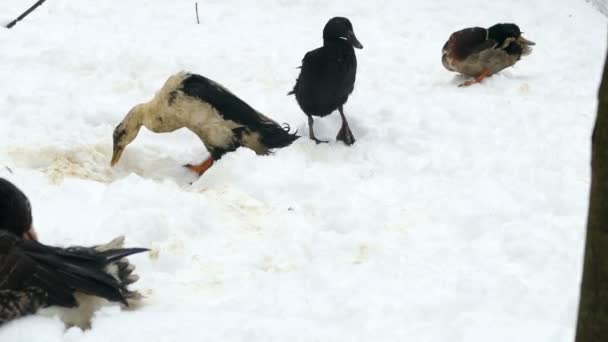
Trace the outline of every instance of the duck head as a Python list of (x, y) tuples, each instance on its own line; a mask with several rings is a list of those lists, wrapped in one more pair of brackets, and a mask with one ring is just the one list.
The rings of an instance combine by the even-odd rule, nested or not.
[(356, 37), (354, 33), (352, 24), (347, 18), (343, 17), (334, 17), (328, 21), (324, 28), (323, 32), (323, 36), (324, 42), (340, 40), (344, 40), (348, 43), (355, 48), (362, 49), (363, 47)]
[(114, 166), (119, 160), (126, 146), (132, 142), (136, 137), (142, 125), (142, 105), (141, 104), (132, 108), (119, 125), (116, 126), (113, 133), (113, 152), (111, 162), (111, 166)]
[(0, 229), (21, 237), (28, 240), (39, 240), (33, 226), (32, 221), (31, 206), (28, 198), (22, 191), (9, 181), (0, 177)]
[(488, 29), (488, 38), (496, 41), (500, 47), (508, 40), (514, 40), (523, 46), (531, 46), (536, 44), (534, 42), (526, 39), (522, 36), (522, 33), (519, 28), (516, 24), (508, 23), (501, 23), (493, 26)]

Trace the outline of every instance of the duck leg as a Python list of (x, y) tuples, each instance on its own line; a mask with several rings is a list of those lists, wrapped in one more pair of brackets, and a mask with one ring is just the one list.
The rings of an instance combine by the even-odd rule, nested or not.
[(211, 156), (209, 158), (204, 161), (201, 163), (196, 165), (188, 164), (184, 165), (184, 167), (188, 168), (192, 171), (196, 173), (200, 176), (205, 172), (213, 165), (214, 161)]
[(314, 141), (318, 144), (323, 143), (328, 143), (328, 141), (326, 141), (320, 140), (315, 137), (313, 126), (314, 121), (311, 114), (308, 117), (309, 135), (310, 139)]
[(488, 76), (489, 76), (490, 70), (491, 69), (485, 69), (478, 77), (472, 80), (467, 81), (459, 85), (459, 87), (466, 87), (476, 83), (479, 83)]
[(342, 120), (342, 126), (337, 135), (336, 138), (339, 141), (341, 141), (350, 146), (351, 145), (355, 143), (355, 139), (350, 129), (346, 118), (343, 112), (343, 106), (338, 107)]

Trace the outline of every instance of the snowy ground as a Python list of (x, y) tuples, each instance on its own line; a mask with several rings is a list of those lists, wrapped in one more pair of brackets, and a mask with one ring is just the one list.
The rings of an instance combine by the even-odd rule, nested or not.
[[(195, 23), (194, 1), (84, 1), (50, 0), (12, 30), (0, 30), (0, 175), (17, 183), (32, 199), (36, 227), (45, 242), (62, 245), (99, 243), (124, 233), (130, 245), (153, 247), (154, 253), (133, 258), (142, 277), (137, 286), (148, 295), (145, 307), (129, 313), (111, 305), (97, 313), (91, 331), (65, 330), (58, 319), (34, 316), (11, 323), (0, 329), (0, 341), (386, 341), (569, 341), (573, 340), (589, 179), (589, 141), (596, 103), (596, 92), (606, 47), (606, 20), (589, 2), (560, 0), (518, 1), (362, 1), (212, 0), (199, 2), (201, 25)], [(305, 138), (269, 157), (258, 157), (245, 148), (226, 156), (199, 180), (179, 165), (206, 158), (204, 147), (188, 130), (159, 136), (145, 131), (128, 147), (116, 169), (109, 168), (112, 130), (133, 105), (150, 98), (170, 74), (183, 69), (201, 73), (224, 84), (259, 110), (306, 133), (306, 119), (292, 97), (288, 97), (303, 53), (320, 45), (323, 24), (335, 14), (349, 17), (365, 49), (357, 51), (360, 67), (355, 92), (345, 109), (358, 142), (351, 149), (336, 143), (318, 146)], [(442, 68), (439, 51), (450, 33), (466, 26), (493, 24), (500, 21), (515, 21), (537, 46), (532, 55), (516, 66), (466, 90), (455, 86), (463, 80)], [(23, 0), (1, 0), (0, 19), (9, 22), (27, 7)], [(332, 140), (339, 129), (339, 115), (316, 121), (318, 136)]]

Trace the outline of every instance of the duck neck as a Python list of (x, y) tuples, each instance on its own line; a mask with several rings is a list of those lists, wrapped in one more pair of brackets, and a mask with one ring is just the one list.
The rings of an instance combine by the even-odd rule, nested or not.
[(139, 104), (132, 108), (123, 120), (123, 123), (127, 126), (129, 130), (133, 130), (138, 132), (144, 124), (146, 115), (146, 109), (145, 104)]

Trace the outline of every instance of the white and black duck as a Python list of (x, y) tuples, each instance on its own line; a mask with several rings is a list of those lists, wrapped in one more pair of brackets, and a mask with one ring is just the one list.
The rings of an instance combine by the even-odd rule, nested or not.
[(289, 133), (289, 126), (283, 127), (271, 119), (257, 111), (220, 84), (201, 75), (181, 72), (170, 77), (150, 101), (136, 105), (115, 129), (113, 135), (113, 154), (111, 162), (112, 167), (118, 162), (126, 146), (134, 140), (142, 126), (156, 133), (171, 132), (184, 127), (196, 134), (210, 153), (210, 157), (198, 165), (185, 165), (193, 171), (201, 175), (226, 153), (231, 152), (242, 146), (250, 149), (259, 155), (269, 154), (272, 149), (286, 147), (300, 137)]

